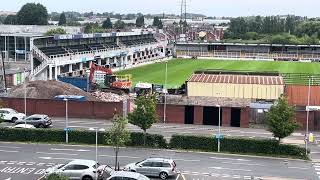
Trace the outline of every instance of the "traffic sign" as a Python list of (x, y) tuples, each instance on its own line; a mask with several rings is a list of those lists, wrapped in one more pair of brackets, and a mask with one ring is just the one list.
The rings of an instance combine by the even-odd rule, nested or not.
[(224, 137), (224, 135), (215, 135), (215, 138), (218, 139), (223, 139)]
[(71, 128), (64, 128), (64, 131), (69, 131), (67, 132), (71, 131)]

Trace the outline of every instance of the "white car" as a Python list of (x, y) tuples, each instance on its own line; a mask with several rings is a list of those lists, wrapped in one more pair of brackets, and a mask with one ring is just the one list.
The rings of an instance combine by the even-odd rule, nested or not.
[(16, 110), (9, 108), (1, 108), (0, 111), (0, 117), (1, 115), (3, 120), (4, 119), (6, 121), (11, 121), (13, 123), (17, 120), (21, 120), (25, 118), (26, 116), (25, 114), (17, 112)]
[(21, 128), (26, 129), (35, 129), (36, 127), (30, 124), (19, 124), (11, 127), (14, 128), (20, 128), (23, 129)]
[(97, 174), (99, 180), (104, 178), (105, 174), (109, 174), (108, 178), (113, 171), (113, 169), (107, 166), (102, 166), (92, 160), (75, 160), (73, 161), (72, 161), (67, 164), (63, 164), (57, 165), (47, 169), (45, 172), (45, 176), (46, 178), (50, 176), (51, 174), (55, 174), (67, 176), (70, 180), (76, 179), (79, 180), (95, 180)]
[(133, 172), (121, 171), (115, 171), (115, 172), (111, 174), (111, 176), (106, 180), (150, 180), (149, 178), (141, 174)]

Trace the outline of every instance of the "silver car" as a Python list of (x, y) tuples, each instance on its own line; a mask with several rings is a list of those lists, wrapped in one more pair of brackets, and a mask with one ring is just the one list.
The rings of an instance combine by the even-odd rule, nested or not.
[(50, 118), (46, 115), (39, 114), (36, 114), (32, 115), (24, 119), (15, 121), (16, 126), (18, 124), (24, 124), (24, 123), (33, 125), (34, 126), (37, 128), (46, 128), (52, 125), (52, 122)]
[(176, 168), (176, 164), (172, 159), (158, 158), (150, 158), (136, 163), (132, 163), (125, 166), (124, 170), (128, 171), (137, 172), (147, 176), (160, 177), (161, 179), (165, 179), (171, 176), (174, 176), (178, 174), (178, 172)]
[(141, 174), (133, 172), (121, 171), (115, 171), (115, 172), (111, 174), (111, 176), (106, 180), (150, 180), (149, 178)]
[[(51, 174), (55, 174), (67, 176), (71, 180), (77, 179), (78, 180), (95, 180), (97, 175), (99, 177), (96, 179), (104, 179), (105, 177), (109, 177), (112, 172), (113, 172), (112, 168), (111, 168), (107, 166), (100, 166), (99, 164), (92, 160), (75, 160), (73, 161), (72, 161), (67, 164), (58, 165), (47, 169), (45, 172), (45, 177), (49, 177)], [(104, 175), (106, 174), (110, 174), (108, 176)]]

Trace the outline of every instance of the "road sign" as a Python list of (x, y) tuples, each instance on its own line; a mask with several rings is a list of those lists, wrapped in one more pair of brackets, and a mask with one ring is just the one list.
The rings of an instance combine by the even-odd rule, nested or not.
[(67, 132), (71, 131), (71, 128), (64, 128), (64, 131), (69, 131)]
[(223, 139), (224, 137), (224, 135), (215, 135), (215, 138), (218, 139)]

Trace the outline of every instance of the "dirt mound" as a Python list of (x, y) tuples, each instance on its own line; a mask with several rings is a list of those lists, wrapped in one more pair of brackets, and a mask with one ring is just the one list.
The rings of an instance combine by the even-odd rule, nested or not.
[[(99, 101), (98, 99), (94, 97), (89, 93), (85, 92), (82, 90), (70, 84), (58, 81), (31, 81), (26, 83), (27, 98), (44, 99), (53, 99), (55, 96), (60, 95), (74, 95), (85, 96), (87, 101)], [(11, 89), (9, 93), (9, 97), (12, 97), (23, 98), (25, 92), (24, 85), (20, 85)]]

